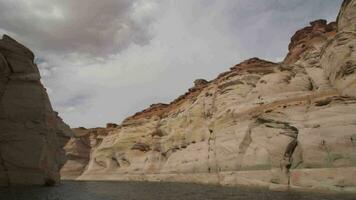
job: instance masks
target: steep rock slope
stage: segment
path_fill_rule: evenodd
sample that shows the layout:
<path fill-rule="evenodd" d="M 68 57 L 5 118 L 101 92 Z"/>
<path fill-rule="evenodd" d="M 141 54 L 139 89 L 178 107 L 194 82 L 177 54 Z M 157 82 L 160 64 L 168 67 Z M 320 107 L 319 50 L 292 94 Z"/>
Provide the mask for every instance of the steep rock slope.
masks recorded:
<path fill-rule="evenodd" d="M 66 143 L 71 135 L 71 129 L 58 117 L 57 113 L 53 111 L 45 89 L 40 82 L 40 75 L 37 67 L 34 61 L 34 56 L 31 51 L 8 36 L 4 35 L 0 42 L 0 145 L 0 186 L 27 185 L 52 185 L 59 182 L 59 170 L 65 161 L 64 152 L 62 148 Z"/>
<path fill-rule="evenodd" d="M 265 186 L 274 189 L 294 188 L 299 189 L 314 189 L 344 191 L 356 191 L 356 71 L 356 17 L 356 0 L 348 0 L 343 3 L 337 22 L 327 24 L 325 20 L 312 21 L 310 26 L 296 32 L 291 41 L 288 54 L 283 62 L 275 63 L 255 58 L 247 60 L 235 66 L 212 81 L 197 80 L 193 88 L 169 104 L 157 104 L 124 120 L 122 124 L 109 132 L 95 148 L 91 149 L 89 162 L 77 180 L 129 180 L 174 181 L 208 183 L 227 185 Z"/>
<path fill-rule="evenodd" d="M 90 159 L 90 154 L 93 149 L 100 145 L 104 137 L 108 135 L 111 130 L 118 126 L 114 124 L 107 124 L 107 128 L 97 128 L 87 129 L 83 127 L 73 129 L 73 136 L 64 147 L 66 154 L 67 160 L 65 164 L 61 170 L 61 177 L 64 179 L 72 179 L 77 177 L 85 171 Z"/>

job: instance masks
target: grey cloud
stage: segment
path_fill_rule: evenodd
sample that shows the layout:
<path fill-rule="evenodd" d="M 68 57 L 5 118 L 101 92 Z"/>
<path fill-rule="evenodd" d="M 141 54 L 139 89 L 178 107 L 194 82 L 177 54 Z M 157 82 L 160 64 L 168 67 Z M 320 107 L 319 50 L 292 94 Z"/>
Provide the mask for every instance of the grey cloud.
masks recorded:
<path fill-rule="evenodd" d="M 142 45 L 147 44 L 151 37 L 148 27 L 152 17 L 148 11 L 145 13 L 137 13 L 138 4 L 144 4 L 151 3 L 154 1 L 129 0 L 59 0 L 0 0 L 0 20 L 1 28 L 8 32 L 16 34 L 17 39 L 24 40 L 29 46 L 36 47 L 36 50 L 67 53 L 76 52 L 86 53 L 98 56 L 118 52 L 124 49 L 132 43 Z"/>

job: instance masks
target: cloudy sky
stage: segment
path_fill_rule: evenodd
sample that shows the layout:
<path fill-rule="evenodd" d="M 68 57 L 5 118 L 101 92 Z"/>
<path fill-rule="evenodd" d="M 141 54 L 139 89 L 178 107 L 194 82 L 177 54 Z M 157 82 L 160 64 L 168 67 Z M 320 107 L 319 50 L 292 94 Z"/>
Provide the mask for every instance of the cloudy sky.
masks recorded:
<path fill-rule="evenodd" d="M 8 34 L 33 50 L 37 56 L 36 61 L 40 69 L 43 82 L 47 89 L 54 108 L 70 126 L 103 126 L 108 122 L 118 123 L 126 117 L 154 103 L 161 102 L 167 103 L 186 91 L 197 78 L 211 79 L 235 64 L 250 57 L 258 57 L 279 62 L 287 52 L 287 46 L 293 33 L 313 20 L 323 18 L 329 21 L 335 19 L 342 0 L 99 0 L 0 0 L 0 34 Z"/>

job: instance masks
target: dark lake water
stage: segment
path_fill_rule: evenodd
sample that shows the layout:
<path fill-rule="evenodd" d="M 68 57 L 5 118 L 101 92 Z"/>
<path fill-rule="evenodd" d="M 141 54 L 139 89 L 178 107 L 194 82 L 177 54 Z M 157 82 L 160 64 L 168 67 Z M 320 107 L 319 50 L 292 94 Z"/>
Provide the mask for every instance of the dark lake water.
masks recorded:
<path fill-rule="evenodd" d="M 158 183 L 136 182 L 66 182 L 56 187 L 25 187 L 9 189 L 0 189 L 0 200 L 356 200 L 356 195 L 341 195 L 319 194 L 288 192 L 275 192 L 259 189 L 235 188 L 192 184 L 176 183 Z"/>

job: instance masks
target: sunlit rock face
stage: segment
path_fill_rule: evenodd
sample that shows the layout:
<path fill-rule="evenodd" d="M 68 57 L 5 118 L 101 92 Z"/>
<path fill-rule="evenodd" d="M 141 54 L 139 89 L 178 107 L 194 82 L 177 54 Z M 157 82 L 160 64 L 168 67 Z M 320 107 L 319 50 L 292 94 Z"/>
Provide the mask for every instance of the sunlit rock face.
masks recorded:
<path fill-rule="evenodd" d="M 34 56 L 31 51 L 8 36 L 4 35 L 0 42 L 0 145 L 0 186 L 29 185 L 52 185 L 58 183 L 60 179 L 59 170 L 65 161 L 64 152 L 62 148 L 66 143 L 71 135 L 71 129 L 58 117 L 57 113 L 53 111 L 45 89 L 40 82 L 40 77 L 38 69 L 34 61 Z"/>
<path fill-rule="evenodd" d="M 356 95 L 355 50 L 356 36 L 355 28 L 356 0 L 351 0 L 343 3 L 337 23 L 328 23 L 324 20 L 313 21 L 311 25 L 296 32 L 291 41 L 288 54 L 283 62 L 275 63 L 255 58 L 244 61 L 210 81 L 198 79 L 189 91 L 169 104 L 154 104 L 149 108 L 128 118 L 120 126 L 112 127 L 110 131 L 90 152 L 88 163 L 75 179 L 80 180 L 136 180 L 193 182 L 232 185 L 262 186 L 277 190 L 283 190 L 288 188 L 301 189 L 347 191 L 356 191 Z"/>
<path fill-rule="evenodd" d="M 338 31 L 347 32 L 355 32 L 356 28 L 356 15 L 355 11 L 356 7 L 356 2 L 353 0 L 344 0 L 343 4 L 342 4 L 340 13 L 339 14 L 337 19 L 338 27 Z"/>

